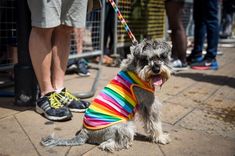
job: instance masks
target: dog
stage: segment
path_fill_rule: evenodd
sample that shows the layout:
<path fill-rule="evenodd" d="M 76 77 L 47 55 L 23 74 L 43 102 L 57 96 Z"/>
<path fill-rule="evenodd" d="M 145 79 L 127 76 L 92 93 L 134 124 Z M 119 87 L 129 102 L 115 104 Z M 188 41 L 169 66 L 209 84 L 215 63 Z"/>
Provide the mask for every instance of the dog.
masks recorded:
<path fill-rule="evenodd" d="M 87 143 L 98 144 L 100 149 L 112 152 L 116 150 L 127 149 L 132 145 L 136 131 L 134 121 L 134 117 L 138 113 L 144 124 L 144 128 L 152 142 L 157 143 L 166 144 L 170 142 L 168 134 L 163 132 L 160 117 L 160 108 L 161 104 L 154 94 L 155 86 L 161 86 L 170 78 L 171 72 L 170 68 L 168 66 L 171 48 L 166 42 L 154 40 L 144 40 L 140 43 L 130 47 L 130 54 L 128 54 L 126 59 L 123 60 L 120 66 L 121 70 L 114 79 L 110 81 L 108 85 L 104 88 L 92 102 L 88 109 L 85 111 L 83 126 L 74 138 L 70 139 L 62 139 L 49 136 L 46 138 L 42 139 L 41 144 L 45 146 L 73 146 Z"/>

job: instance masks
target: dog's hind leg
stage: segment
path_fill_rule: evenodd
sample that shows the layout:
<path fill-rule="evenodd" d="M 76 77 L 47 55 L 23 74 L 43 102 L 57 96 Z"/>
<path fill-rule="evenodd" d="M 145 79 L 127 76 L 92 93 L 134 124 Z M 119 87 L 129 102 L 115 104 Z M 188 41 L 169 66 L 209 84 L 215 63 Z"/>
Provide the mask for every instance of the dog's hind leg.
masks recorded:
<path fill-rule="evenodd" d="M 113 152 L 116 148 L 115 149 L 116 143 L 115 141 L 112 137 L 112 139 L 110 139 L 106 141 L 101 143 L 98 148 L 102 150 L 109 151 L 109 152 Z"/>
<path fill-rule="evenodd" d="M 126 123 L 120 123 L 110 127 L 107 129 L 107 133 L 109 131 L 113 131 L 115 135 L 112 135 L 112 138 L 110 138 L 106 141 L 101 143 L 99 146 L 100 149 L 109 151 L 111 152 L 115 150 L 120 150 L 129 148 L 132 144 L 134 138 L 135 132 L 135 127 L 132 121 L 130 121 Z M 104 136 L 105 134 L 107 138 L 107 136 L 105 133 Z"/>
<path fill-rule="evenodd" d="M 73 146 L 80 145 L 86 143 L 86 142 L 88 139 L 89 138 L 85 129 L 82 129 L 78 135 L 73 138 L 69 139 L 67 139 L 53 138 L 52 136 L 48 136 L 47 138 L 42 139 L 41 144 L 44 146 Z"/>

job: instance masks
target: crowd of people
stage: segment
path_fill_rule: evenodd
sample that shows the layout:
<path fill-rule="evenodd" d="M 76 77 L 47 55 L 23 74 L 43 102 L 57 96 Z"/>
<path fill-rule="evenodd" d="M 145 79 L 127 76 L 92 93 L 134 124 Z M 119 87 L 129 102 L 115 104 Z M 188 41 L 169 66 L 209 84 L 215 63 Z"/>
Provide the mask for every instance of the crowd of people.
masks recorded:
<path fill-rule="evenodd" d="M 222 4 L 222 21 L 220 29 L 219 16 L 219 5 L 221 5 L 220 1 L 216 0 L 206 0 L 208 1 L 200 0 L 193 0 L 193 9 L 194 35 L 194 39 L 193 48 L 189 56 L 186 55 L 187 47 L 187 38 L 183 24 L 183 16 L 185 0 L 166 0 L 165 3 L 166 12 L 168 19 L 171 32 L 172 50 L 172 56 L 171 67 L 175 70 L 184 70 L 190 68 L 197 70 L 217 70 L 219 67 L 216 57 L 218 52 L 218 45 L 219 37 L 224 38 L 230 37 L 232 33 L 231 28 L 232 23 L 234 8 L 234 2 L 231 0 L 225 0 Z M 207 46 L 205 49 L 204 45 L 205 39 L 207 42 Z M 204 48 L 207 54 L 203 55 L 203 52 Z M 230 9 L 227 9 L 229 3 Z M 219 33 L 221 29 L 221 35 Z"/>

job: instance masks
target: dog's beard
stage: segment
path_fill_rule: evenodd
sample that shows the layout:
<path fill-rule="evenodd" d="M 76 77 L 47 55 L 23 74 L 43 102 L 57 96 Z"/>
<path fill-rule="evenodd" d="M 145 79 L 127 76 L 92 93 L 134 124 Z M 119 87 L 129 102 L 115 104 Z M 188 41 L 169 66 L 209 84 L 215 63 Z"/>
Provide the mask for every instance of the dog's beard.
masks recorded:
<path fill-rule="evenodd" d="M 140 78 L 145 81 L 150 83 L 153 86 L 162 86 L 164 82 L 165 83 L 168 80 L 171 74 L 169 73 L 171 73 L 167 66 L 163 65 L 161 65 L 160 72 L 157 74 L 152 72 L 152 70 L 150 66 L 148 64 L 146 67 L 145 65 L 143 69 L 139 68 L 139 70 L 137 70 L 137 73 Z"/>

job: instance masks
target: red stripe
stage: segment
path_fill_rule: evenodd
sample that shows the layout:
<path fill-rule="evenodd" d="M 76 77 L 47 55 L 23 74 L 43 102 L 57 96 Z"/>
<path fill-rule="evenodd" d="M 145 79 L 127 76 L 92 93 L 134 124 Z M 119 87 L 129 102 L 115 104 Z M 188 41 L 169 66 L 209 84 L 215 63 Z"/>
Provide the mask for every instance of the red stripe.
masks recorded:
<path fill-rule="evenodd" d="M 119 112 L 109 105 L 100 100 L 96 98 L 94 101 L 95 102 L 98 104 L 99 104 L 104 107 L 108 108 L 112 113 L 118 116 L 120 116 L 126 118 L 123 114 L 119 113 Z"/>
<path fill-rule="evenodd" d="M 114 79 L 109 83 L 114 84 L 121 87 L 122 89 L 123 87 L 126 91 L 130 92 L 130 88 L 129 88 L 125 85 Z"/>

